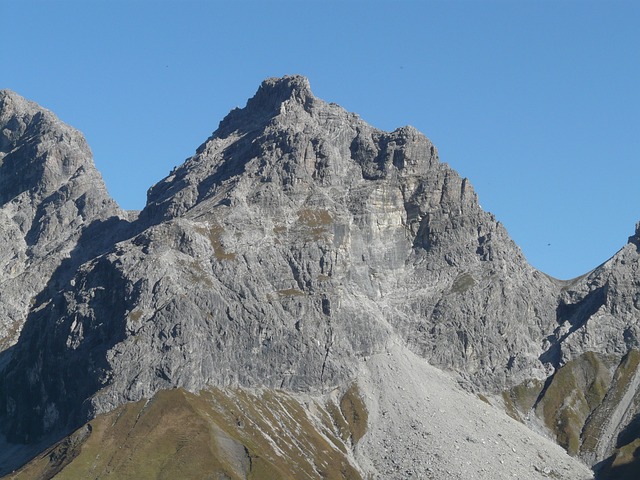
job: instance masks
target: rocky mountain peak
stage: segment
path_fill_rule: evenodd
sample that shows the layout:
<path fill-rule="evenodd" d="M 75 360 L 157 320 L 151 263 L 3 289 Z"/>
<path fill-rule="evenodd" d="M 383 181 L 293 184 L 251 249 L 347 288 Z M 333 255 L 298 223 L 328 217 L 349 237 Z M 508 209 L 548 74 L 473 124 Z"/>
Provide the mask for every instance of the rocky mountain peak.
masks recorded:
<path fill-rule="evenodd" d="M 280 78 L 271 78 L 264 80 L 255 95 L 248 100 L 245 107 L 232 110 L 221 122 L 214 135 L 218 137 L 225 137 L 234 132 L 247 132 L 265 124 L 272 118 L 283 112 L 283 105 L 287 103 L 301 106 L 308 109 L 315 98 L 311 90 L 308 79 L 299 75 L 293 75 Z"/>
<path fill-rule="evenodd" d="M 41 110 L 36 104 L 25 99 L 23 97 L 9 89 L 0 89 L 0 111 L 4 116 L 6 112 L 14 112 L 30 110 Z"/>
<path fill-rule="evenodd" d="M 22 140 L 30 139 L 43 143 L 41 135 L 52 135 L 54 140 L 62 141 L 71 139 L 81 147 L 83 155 L 87 154 L 91 158 L 91 153 L 82 133 L 61 120 L 51 111 L 34 102 L 26 99 L 10 89 L 2 89 L 0 93 L 0 151 L 6 151 L 12 142 L 14 148 Z"/>
<path fill-rule="evenodd" d="M 447 177 L 447 182 L 463 182 L 456 174 L 446 175 L 449 167 L 439 162 L 436 147 L 421 133 L 409 125 L 390 132 L 384 132 L 369 125 L 358 116 L 333 103 L 328 103 L 313 96 L 306 77 L 297 75 L 265 80 L 244 108 L 231 111 L 210 138 L 198 148 L 195 155 L 150 189 L 144 216 L 154 221 L 180 216 L 207 198 L 217 197 L 217 201 L 231 202 L 230 198 L 222 199 L 231 189 L 253 191 L 270 190 L 262 199 L 284 196 L 306 198 L 311 189 L 331 187 L 350 188 L 360 181 L 382 180 L 386 178 L 421 176 L 431 170 Z M 466 180 L 464 186 L 452 187 L 447 192 L 463 188 L 465 201 L 476 198 Z"/>
<path fill-rule="evenodd" d="M 294 75 L 278 78 L 270 78 L 263 81 L 254 97 L 248 101 L 247 106 L 256 109 L 262 109 L 264 110 L 277 108 L 286 101 L 294 101 L 302 105 L 314 98 L 307 78 L 299 75 Z"/>
<path fill-rule="evenodd" d="M 56 236 L 69 234 L 61 225 L 78 224 L 92 218 L 104 218 L 120 212 L 116 204 L 109 196 L 101 176 L 94 165 L 91 151 L 82 133 L 61 121 L 51 112 L 9 90 L 1 90 L 0 95 L 0 207 L 6 207 L 6 213 L 27 237 L 27 243 L 34 244 L 54 231 Z M 57 210 L 63 205 L 69 205 L 63 216 Z"/>
<path fill-rule="evenodd" d="M 7 241 L 0 255 L 0 315 L 0 347 L 14 342 L 25 320 L 28 308 L 34 297 L 45 285 L 51 275 L 71 253 L 89 225 L 122 214 L 115 202 L 110 198 L 100 174 L 94 166 L 90 149 L 82 134 L 61 121 L 51 112 L 9 90 L 1 90 L 0 95 L 0 237 Z"/>
<path fill-rule="evenodd" d="M 39 107 L 34 103 L 28 101 L 11 90 L 4 89 L 0 91 L 0 155 L 6 154 L 14 145 L 16 140 L 25 133 L 28 127 L 32 122 L 34 116 L 40 112 L 40 120 L 45 111 Z"/>
<path fill-rule="evenodd" d="M 2 159 L 0 166 L 0 203 L 17 200 L 25 196 L 36 200 L 45 198 L 78 175 L 96 178 L 101 183 L 100 175 L 93 165 L 91 152 L 82 134 L 78 131 L 62 122 L 51 112 L 35 104 L 8 90 L 3 90 L 0 94 L 0 155 Z M 102 185 L 102 192 L 106 198 L 106 189 Z"/>

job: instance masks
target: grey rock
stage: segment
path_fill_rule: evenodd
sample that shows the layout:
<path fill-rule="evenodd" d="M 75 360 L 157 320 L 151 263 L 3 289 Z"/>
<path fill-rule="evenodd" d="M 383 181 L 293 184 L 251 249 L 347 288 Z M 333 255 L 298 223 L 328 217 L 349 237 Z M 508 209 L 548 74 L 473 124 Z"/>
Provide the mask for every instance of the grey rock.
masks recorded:
<path fill-rule="evenodd" d="M 548 349 L 542 357 L 552 362 L 558 369 L 588 353 L 597 355 L 611 365 L 612 375 L 615 368 L 622 369 L 629 361 L 629 355 L 636 355 L 640 349 L 640 249 L 638 230 L 639 225 L 627 244 L 609 260 L 588 274 L 564 285 L 557 310 L 558 326 L 546 343 Z M 592 407 L 592 415 L 587 419 L 586 426 L 593 420 L 602 425 L 597 428 L 599 437 L 595 443 L 590 439 L 586 427 L 581 438 L 580 455 L 587 461 L 594 464 L 604 460 L 615 453 L 616 447 L 623 447 L 639 436 L 638 419 L 640 415 L 640 376 L 630 370 L 619 382 L 614 375 L 610 386 L 607 382 L 607 395 Z"/>
<path fill-rule="evenodd" d="M 15 342 L 37 294 L 43 289 L 55 270 L 71 256 L 82 234 L 87 228 L 111 217 L 122 215 L 114 201 L 110 198 L 100 175 L 94 167 L 90 150 L 81 134 L 60 121 L 50 112 L 8 90 L 1 90 L 0 95 L 0 234 L 5 243 L 0 254 L 0 348 L 4 349 Z"/>
<path fill-rule="evenodd" d="M 245 108 L 232 111 L 192 157 L 149 190 L 147 205 L 133 224 L 108 198 L 81 137 L 70 129 L 68 150 L 63 136 L 49 138 L 47 129 L 25 137 L 28 121 L 7 120 L 4 161 L 32 140 L 51 146 L 45 159 L 59 169 L 45 181 L 25 173 L 25 200 L 17 213 L 0 213 L 6 233 L 24 254 L 18 268 L 34 274 L 33 304 L 3 286 L 2 309 L 21 304 L 21 339 L 1 361 L 4 367 L 0 381 L 0 428 L 10 441 L 30 441 L 75 428 L 94 415 L 176 386 L 195 392 L 210 386 L 284 389 L 297 394 L 328 395 L 362 378 L 370 358 L 382 359 L 387 352 L 411 352 L 453 375 L 468 390 L 498 393 L 534 378 L 543 383 L 568 357 L 591 347 L 577 340 L 574 316 L 600 303 L 600 287 L 615 278 L 631 288 L 636 270 L 604 277 L 593 274 L 586 283 L 563 284 L 533 269 L 496 218 L 481 209 L 472 185 L 440 160 L 434 144 L 411 126 L 384 133 L 336 105 L 315 98 L 305 77 L 295 76 L 266 80 Z M 30 252 L 42 252 L 47 268 L 32 270 Z M 621 334 L 615 321 L 611 322 L 610 343 L 616 346 Z M 394 465 L 375 459 L 374 471 L 388 473 Z M 378 430 L 400 435 L 392 424 L 382 419 Z M 70 166 L 82 165 L 82 177 L 74 183 Z M 24 150 L 23 163 L 35 161 L 37 150 Z M 370 446 L 363 465 L 381 452 Z M 38 196 L 40 181 L 53 193 Z M 378 382 L 375 396 L 392 385 Z M 50 130 L 65 129 L 52 119 Z M 58 244 L 60 261 L 50 254 Z M 414 470 L 426 475 L 425 464 Z M 405 457 L 402 468 L 413 468 Z"/>
<path fill-rule="evenodd" d="M 387 133 L 375 129 L 340 107 L 314 98 L 304 77 L 266 80 L 244 109 L 232 111 L 191 159 L 150 190 L 148 204 L 139 217 L 142 232 L 83 264 L 65 288 L 34 307 L 14 362 L 29 365 L 35 379 L 30 385 L 16 372 L 7 374 L 5 406 L 12 406 L 9 432 L 24 432 L 22 421 L 33 409 L 50 413 L 28 434 L 36 436 L 129 401 L 151 396 L 160 389 L 180 386 L 196 391 L 206 386 L 254 385 L 322 393 L 355 379 L 362 359 L 385 350 L 395 333 L 413 350 L 435 365 L 455 372 L 473 388 L 498 391 L 526 378 L 546 375 L 538 359 L 543 339 L 554 329 L 554 282 L 531 268 L 495 217 L 482 211 L 470 183 L 440 162 L 432 142 L 409 126 Z M 72 402 L 92 398 L 79 412 Z M 32 357 L 32 351 L 43 352 L 42 359 Z M 34 396 L 34 385 L 44 390 Z"/>

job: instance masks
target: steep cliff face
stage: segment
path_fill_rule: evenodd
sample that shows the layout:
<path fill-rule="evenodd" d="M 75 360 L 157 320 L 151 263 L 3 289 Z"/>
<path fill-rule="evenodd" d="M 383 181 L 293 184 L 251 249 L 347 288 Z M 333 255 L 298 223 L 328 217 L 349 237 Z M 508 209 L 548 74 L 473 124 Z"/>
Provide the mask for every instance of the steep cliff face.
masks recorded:
<path fill-rule="evenodd" d="M 94 167 L 90 150 L 81 134 L 58 120 L 52 113 L 7 90 L 1 90 L 0 95 L 0 235 L 5 243 L 0 253 L 0 348 L 4 349 L 15 342 L 36 294 L 42 290 L 53 273 L 73 252 L 82 234 L 91 226 L 95 229 L 98 223 L 122 214 L 116 204 L 110 199 L 100 175 Z"/>

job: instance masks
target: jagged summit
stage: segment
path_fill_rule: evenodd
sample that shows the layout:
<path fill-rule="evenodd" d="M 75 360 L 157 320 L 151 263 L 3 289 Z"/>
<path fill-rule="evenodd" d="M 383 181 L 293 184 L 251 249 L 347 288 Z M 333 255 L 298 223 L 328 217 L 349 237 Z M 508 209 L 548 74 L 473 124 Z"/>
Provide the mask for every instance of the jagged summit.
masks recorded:
<path fill-rule="evenodd" d="M 297 102 L 303 105 L 308 101 L 314 98 L 308 79 L 300 75 L 292 75 L 279 78 L 274 77 L 264 80 L 255 95 L 247 103 L 247 107 L 252 108 L 265 110 L 278 108 L 283 103 L 289 100 Z"/>
<path fill-rule="evenodd" d="M 372 127 L 355 114 L 348 112 L 338 105 L 326 102 L 313 96 L 307 78 L 300 76 L 266 79 L 244 108 L 234 110 L 221 122 L 220 126 L 205 143 L 198 148 L 195 155 L 149 190 L 147 203 L 143 217 L 157 220 L 183 214 L 208 198 L 216 197 L 220 201 L 231 202 L 230 198 L 218 198 L 222 195 L 233 195 L 229 189 L 244 190 L 235 183 L 258 182 L 255 187 L 245 186 L 250 190 L 261 189 L 267 185 L 274 189 L 273 195 L 297 191 L 302 198 L 307 197 L 307 190 L 334 185 L 342 188 L 361 179 L 381 179 L 396 175 L 424 175 L 431 169 L 449 169 L 440 164 L 435 146 L 422 134 L 412 127 L 403 127 L 391 132 L 385 132 Z M 475 198 L 472 187 L 465 181 L 465 201 Z"/>
<path fill-rule="evenodd" d="M 45 133 L 42 131 L 44 125 L 51 126 L 56 123 L 56 118 L 51 112 L 41 107 L 35 103 L 27 100 L 18 94 L 8 89 L 0 90 L 0 155 L 5 154 L 13 148 L 17 139 L 24 135 L 27 129 L 40 129 L 40 133 Z M 39 132 L 33 131 L 34 136 Z"/>
<path fill-rule="evenodd" d="M 21 106 L 27 103 L 25 99 L 13 91 L 8 89 L 0 89 L 0 115 L 7 115 L 7 112 L 16 109 L 16 107 Z"/>
<path fill-rule="evenodd" d="M 9 90 L 1 90 L 0 95 L 0 236 L 5 242 L 0 258 L 0 347 L 14 342 L 24 322 L 28 306 L 64 260 L 68 258 L 89 224 L 122 214 L 116 204 L 109 196 L 101 176 L 94 166 L 90 149 L 81 133 L 61 121 L 51 112 Z"/>
<path fill-rule="evenodd" d="M 43 110 L 41 106 L 40 108 L 37 104 L 26 99 L 17 93 L 9 89 L 0 89 L 0 110 L 4 111 L 5 109 L 12 108 L 16 110 L 21 109 Z"/>
<path fill-rule="evenodd" d="M 26 99 L 14 91 L 4 88 L 0 93 L 0 152 L 6 152 L 14 146 L 16 141 L 28 131 L 31 136 L 35 137 L 47 133 L 51 130 L 55 131 L 58 135 L 74 136 L 79 143 L 84 143 L 83 150 L 89 150 L 81 133 L 72 127 L 59 120 L 56 115 L 49 110 L 42 107 L 36 103 Z"/>
<path fill-rule="evenodd" d="M 16 92 L 10 89 L 0 89 L 0 104 L 11 101 L 16 105 L 24 107 L 25 105 L 29 105 L 32 109 L 43 110 L 45 109 L 36 103 L 26 99 L 22 96 Z"/>
<path fill-rule="evenodd" d="M 62 188 L 69 194 L 70 185 L 83 192 L 87 204 L 92 199 L 100 203 L 105 202 L 115 204 L 110 198 L 100 175 L 94 165 L 91 151 L 84 137 L 80 132 L 61 121 L 51 112 L 9 90 L 3 90 L 0 96 L 0 153 L 2 160 L 0 167 L 0 205 L 9 202 L 23 202 L 28 197 L 31 203 L 53 200 L 52 193 Z"/>
<path fill-rule="evenodd" d="M 247 131 L 260 125 L 281 113 L 283 104 L 292 102 L 304 107 L 308 108 L 315 98 L 312 92 L 307 78 L 299 75 L 293 75 L 280 78 L 271 78 L 264 80 L 255 95 L 248 100 L 245 107 L 232 110 L 221 122 L 214 135 L 220 137 L 224 137 L 235 131 Z"/>

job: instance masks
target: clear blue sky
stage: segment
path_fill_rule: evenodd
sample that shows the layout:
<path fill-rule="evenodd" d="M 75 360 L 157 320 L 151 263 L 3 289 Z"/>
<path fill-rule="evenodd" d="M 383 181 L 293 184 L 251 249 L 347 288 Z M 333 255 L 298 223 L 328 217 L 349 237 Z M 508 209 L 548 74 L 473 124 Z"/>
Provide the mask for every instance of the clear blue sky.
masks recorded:
<path fill-rule="evenodd" d="M 307 75 L 316 96 L 340 104 L 375 126 L 388 131 L 410 123 L 436 143 L 442 159 L 472 181 L 483 207 L 497 215 L 533 265 L 556 278 L 572 278 L 596 267 L 623 246 L 640 218 L 640 1 L 399 1 L 139 1 L 0 1 L 3 41 L 0 50 L 0 88 L 9 88 L 51 110 L 85 134 L 111 193 L 126 210 L 143 207 L 147 189 L 193 153 L 231 108 L 244 105 L 265 77 L 296 73 Z"/>

